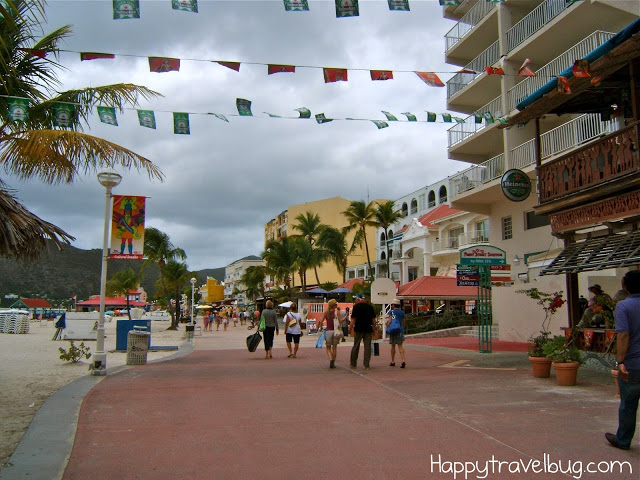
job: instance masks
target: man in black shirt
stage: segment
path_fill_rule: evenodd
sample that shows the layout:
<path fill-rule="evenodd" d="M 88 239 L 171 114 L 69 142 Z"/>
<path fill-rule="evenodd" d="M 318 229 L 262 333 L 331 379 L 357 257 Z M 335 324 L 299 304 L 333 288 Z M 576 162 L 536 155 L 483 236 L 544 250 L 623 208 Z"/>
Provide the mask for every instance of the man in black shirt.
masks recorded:
<path fill-rule="evenodd" d="M 365 370 L 369 370 L 369 366 L 371 355 L 371 344 L 376 316 L 374 309 L 365 299 L 363 295 L 359 293 L 354 296 L 355 304 L 351 313 L 351 322 L 350 327 L 354 334 L 354 345 L 351 352 L 350 361 L 351 368 L 357 368 L 357 365 L 360 343 L 364 339 L 364 358 L 363 363 Z"/>

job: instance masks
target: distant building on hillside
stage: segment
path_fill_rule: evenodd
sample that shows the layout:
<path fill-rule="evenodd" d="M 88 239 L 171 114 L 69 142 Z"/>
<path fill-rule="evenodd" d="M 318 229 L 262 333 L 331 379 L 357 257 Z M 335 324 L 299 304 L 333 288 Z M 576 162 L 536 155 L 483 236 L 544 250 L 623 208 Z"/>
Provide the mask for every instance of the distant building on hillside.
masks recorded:
<path fill-rule="evenodd" d="M 247 288 L 245 286 L 241 281 L 243 275 L 247 269 L 252 266 L 265 266 L 265 261 L 255 255 L 251 255 L 240 259 L 228 265 L 225 269 L 224 296 L 224 300 L 231 300 L 242 306 L 248 303 L 244 290 Z"/>

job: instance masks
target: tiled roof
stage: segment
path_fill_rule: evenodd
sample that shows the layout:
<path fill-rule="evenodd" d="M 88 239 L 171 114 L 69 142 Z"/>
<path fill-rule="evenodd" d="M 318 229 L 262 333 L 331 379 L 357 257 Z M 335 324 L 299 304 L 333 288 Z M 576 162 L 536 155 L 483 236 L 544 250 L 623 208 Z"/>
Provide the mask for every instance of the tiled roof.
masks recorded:
<path fill-rule="evenodd" d="M 424 276 L 399 287 L 397 295 L 400 298 L 407 297 L 418 298 L 447 299 L 477 299 L 478 291 L 477 287 L 463 287 L 457 286 L 457 279 L 454 277 L 428 276 Z"/>
<path fill-rule="evenodd" d="M 354 278 L 338 286 L 337 288 L 342 287 L 347 288 L 353 290 L 353 286 L 356 284 L 360 284 L 365 282 L 363 280 L 358 278 Z"/>
<path fill-rule="evenodd" d="M 105 297 L 105 306 L 126 306 L 127 304 L 126 298 L 121 296 L 119 297 Z M 99 306 L 100 302 L 100 296 L 94 296 L 88 300 L 79 302 L 77 302 L 77 306 Z M 129 300 L 129 305 L 132 307 L 142 307 L 148 305 L 148 302 L 142 302 Z"/>
<path fill-rule="evenodd" d="M 34 298 L 20 298 L 20 300 L 26 307 L 31 308 L 54 308 L 48 301 L 44 299 Z"/>
<path fill-rule="evenodd" d="M 441 205 L 428 212 L 419 218 L 418 221 L 424 226 L 431 228 L 439 228 L 431 222 L 459 213 L 463 211 L 452 208 L 448 205 L 444 204 L 446 205 Z"/>

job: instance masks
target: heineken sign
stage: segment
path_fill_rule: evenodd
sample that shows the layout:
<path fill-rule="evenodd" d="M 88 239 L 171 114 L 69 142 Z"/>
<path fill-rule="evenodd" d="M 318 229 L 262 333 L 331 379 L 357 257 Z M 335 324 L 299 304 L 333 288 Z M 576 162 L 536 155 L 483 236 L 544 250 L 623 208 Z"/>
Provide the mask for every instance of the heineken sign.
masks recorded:
<path fill-rule="evenodd" d="M 510 200 L 518 202 L 527 199 L 531 192 L 532 187 L 530 179 L 523 171 L 516 169 L 511 169 L 504 173 L 501 178 L 500 185 L 503 194 Z"/>

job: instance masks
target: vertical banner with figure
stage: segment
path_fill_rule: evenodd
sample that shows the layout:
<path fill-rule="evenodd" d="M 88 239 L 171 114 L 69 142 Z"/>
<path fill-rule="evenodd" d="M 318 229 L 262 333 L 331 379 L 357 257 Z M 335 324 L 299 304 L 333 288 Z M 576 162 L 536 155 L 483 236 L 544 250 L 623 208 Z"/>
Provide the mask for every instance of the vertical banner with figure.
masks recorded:
<path fill-rule="evenodd" d="M 109 258 L 114 259 L 143 259 L 144 236 L 145 204 L 146 196 L 113 195 L 113 200 L 111 234 L 111 239 L 109 251 Z"/>

